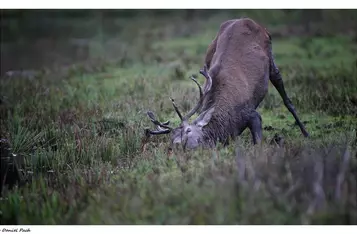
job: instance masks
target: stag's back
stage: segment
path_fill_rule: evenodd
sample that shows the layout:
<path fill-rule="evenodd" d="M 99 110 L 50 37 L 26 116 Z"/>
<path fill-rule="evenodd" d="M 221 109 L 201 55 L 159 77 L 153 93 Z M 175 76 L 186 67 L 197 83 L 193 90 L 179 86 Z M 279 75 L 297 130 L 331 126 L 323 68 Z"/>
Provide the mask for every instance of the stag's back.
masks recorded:
<path fill-rule="evenodd" d="M 257 105 L 261 102 L 267 91 L 269 76 L 269 48 L 270 40 L 269 35 L 265 29 L 250 19 L 239 19 L 225 22 L 221 25 L 219 32 L 208 49 L 206 61 L 209 68 L 213 81 L 211 98 L 214 98 L 216 103 L 223 104 L 224 108 L 230 105 L 235 105 L 248 102 L 252 105 Z"/>
<path fill-rule="evenodd" d="M 263 99 L 267 92 L 269 76 L 269 60 L 270 37 L 267 31 L 262 27 L 250 19 L 228 20 L 222 24 L 216 37 L 212 42 L 208 49 L 205 62 L 209 69 L 209 72 L 212 78 L 212 88 L 209 94 L 207 94 L 202 111 L 209 109 L 213 104 L 216 110 L 213 116 L 213 122 L 221 120 L 230 120 L 220 123 L 221 127 L 225 128 L 224 124 L 232 125 L 234 121 L 243 121 L 240 119 L 232 119 L 236 112 L 243 113 L 242 108 L 256 108 Z"/>

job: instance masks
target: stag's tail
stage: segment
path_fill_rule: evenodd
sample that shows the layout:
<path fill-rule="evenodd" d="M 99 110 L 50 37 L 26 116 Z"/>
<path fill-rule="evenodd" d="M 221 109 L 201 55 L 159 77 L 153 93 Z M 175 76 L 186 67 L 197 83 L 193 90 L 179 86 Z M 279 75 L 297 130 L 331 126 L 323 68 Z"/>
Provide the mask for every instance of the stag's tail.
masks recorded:
<path fill-rule="evenodd" d="M 292 115 L 294 116 L 295 120 L 301 131 L 304 136 L 308 138 L 309 134 L 306 130 L 303 123 L 300 120 L 292 103 L 285 90 L 283 80 L 282 78 L 279 70 L 275 63 L 272 51 L 271 35 L 268 32 L 269 38 L 269 50 L 270 70 L 270 74 L 269 76 L 270 80 L 279 93 L 283 100 L 284 104 Z"/>

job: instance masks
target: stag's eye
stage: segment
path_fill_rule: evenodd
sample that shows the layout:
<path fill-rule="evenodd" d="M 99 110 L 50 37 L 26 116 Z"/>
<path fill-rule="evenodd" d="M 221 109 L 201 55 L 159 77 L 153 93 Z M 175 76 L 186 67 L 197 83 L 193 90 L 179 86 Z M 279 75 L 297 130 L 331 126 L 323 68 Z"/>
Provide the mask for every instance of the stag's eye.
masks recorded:
<path fill-rule="evenodd" d="M 191 132 L 191 128 L 187 128 L 186 130 L 186 134 L 187 133 Z"/>

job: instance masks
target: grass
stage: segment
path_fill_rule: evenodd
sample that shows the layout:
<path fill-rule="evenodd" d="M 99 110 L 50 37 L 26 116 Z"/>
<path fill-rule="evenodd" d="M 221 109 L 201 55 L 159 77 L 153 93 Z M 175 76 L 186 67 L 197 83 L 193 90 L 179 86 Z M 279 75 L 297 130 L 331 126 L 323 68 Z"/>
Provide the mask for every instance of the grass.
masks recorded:
<path fill-rule="evenodd" d="M 10 189 L 4 186 L 1 201 L 1 224 L 356 224 L 357 217 L 356 194 L 357 69 L 355 56 L 357 48 L 352 36 L 344 35 L 323 37 L 297 36 L 273 38 L 273 48 L 277 63 L 282 73 L 287 91 L 312 138 L 307 140 L 303 138 L 291 115 L 285 108 L 277 91 L 270 85 L 269 93 L 258 109 L 263 118 L 264 142 L 261 147 L 252 145 L 249 132 L 245 131 L 237 141 L 225 148 L 220 146 L 215 150 L 167 153 L 169 136 L 151 137 L 143 149 L 144 128 L 152 125 L 144 114 L 149 108 L 163 120 L 169 119 L 175 124 L 179 123 L 169 100 L 171 95 L 185 112 L 194 106 L 198 95 L 195 84 L 188 78 L 192 74 L 198 75 L 206 49 L 224 18 L 217 16 L 207 19 L 195 18 L 191 24 L 182 24 L 182 19 L 163 23 L 154 19 L 145 19 L 150 27 L 140 27 L 142 20 L 117 19 L 116 25 L 133 30 L 123 30 L 116 36 L 112 35 L 101 42 L 95 37 L 90 42 L 90 51 L 97 59 L 64 67 L 40 70 L 34 77 L 24 75 L 1 78 L 1 116 L 0 129 L 2 141 L 2 160 L 9 165 L 18 165 L 22 183 Z M 270 142 L 277 134 L 285 140 L 281 147 Z M 117 58 L 102 58 L 107 51 Z M 10 177 L 10 167 L 5 169 Z"/>

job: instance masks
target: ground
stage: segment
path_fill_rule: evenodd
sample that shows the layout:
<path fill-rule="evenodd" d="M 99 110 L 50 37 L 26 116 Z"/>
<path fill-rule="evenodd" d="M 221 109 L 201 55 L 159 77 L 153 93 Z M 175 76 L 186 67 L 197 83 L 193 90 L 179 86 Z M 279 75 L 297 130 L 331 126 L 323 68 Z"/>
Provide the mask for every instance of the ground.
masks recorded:
<path fill-rule="evenodd" d="M 202 66 L 205 52 L 222 22 L 233 17 L 222 14 L 207 17 L 187 18 L 175 16 L 116 18 L 113 24 L 118 33 L 109 37 L 98 34 L 86 43 L 90 61 L 73 63 L 48 69 L 37 69 L 33 72 L 7 73 L 1 79 L 1 139 L 6 148 L 2 149 L 2 164 L 17 165 L 22 182 L 13 188 L 3 187 L 1 202 L 1 223 L 13 224 L 332 224 L 356 224 L 357 216 L 356 200 L 357 140 L 357 92 L 356 35 L 349 33 L 341 33 L 316 35 L 312 33 L 293 33 L 281 35 L 287 26 L 278 24 L 274 17 L 266 27 L 272 31 L 274 54 L 285 83 L 286 90 L 311 137 L 304 138 L 274 87 L 269 83 L 269 93 L 258 109 L 262 116 L 264 141 L 261 147 L 252 145 L 249 130 L 227 147 L 218 146 L 216 150 L 201 150 L 168 154 L 169 136 L 144 138 L 144 129 L 153 126 L 145 114 L 150 109 L 162 120 L 170 120 L 173 125 L 180 123 L 168 97 L 173 97 L 184 113 L 195 105 L 198 95 L 196 85 L 188 78 L 194 74 L 202 84 L 205 79 L 197 73 Z M 280 145 L 273 142 L 275 134 L 285 141 Z M 89 24 L 86 20 L 73 25 Z"/>

